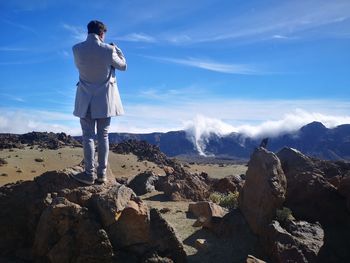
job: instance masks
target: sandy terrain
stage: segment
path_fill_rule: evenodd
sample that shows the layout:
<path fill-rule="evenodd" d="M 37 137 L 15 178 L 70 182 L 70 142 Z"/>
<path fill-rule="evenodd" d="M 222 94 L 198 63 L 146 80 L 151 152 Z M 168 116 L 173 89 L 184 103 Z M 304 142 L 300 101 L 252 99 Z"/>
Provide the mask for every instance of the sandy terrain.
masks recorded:
<path fill-rule="evenodd" d="M 8 183 L 15 182 L 19 180 L 31 180 L 35 177 L 49 170 L 58 170 L 73 166 L 81 162 L 83 158 L 83 148 L 66 147 L 56 150 L 52 150 L 46 149 L 42 150 L 37 147 L 31 149 L 27 147 L 24 149 L 15 149 L 11 150 L 7 149 L 0 151 L 0 157 L 7 161 L 7 164 L 0 166 L 0 186 Z M 138 161 L 136 156 L 132 154 L 124 155 L 110 152 L 109 157 L 109 164 L 114 174 L 118 177 L 131 177 L 143 171 L 151 170 L 157 174 L 164 175 L 164 171 L 157 164 L 146 161 Z M 245 173 L 246 169 L 245 165 L 229 164 L 222 165 L 214 164 L 194 164 L 187 167 L 192 172 L 207 172 L 211 177 L 220 178 L 234 174 L 240 174 Z"/>
<path fill-rule="evenodd" d="M 209 177 L 216 178 L 222 178 L 226 177 L 230 175 L 238 175 L 245 174 L 247 169 L 247 166 L 240 164 L 194 164 L 192 165 L 188 165 L 190 166 L 189 171 L 194 172 L 202 172 L 202 171 L 206 172 L 209 176 Z"/>
<path fill-rule="evenodd" d="M 188 262 L 196 262 L 209 263 L 214 262 L 218 263 L 235 262 L 245 262 L 248 253 L 252 253 L 254 249 L 253 245 L 253 241 L 246 237 L 244 242 L 239 238 L 221 238 L 216 236 L 212 233 L 200 227 L 192 227 L 196 219 L 187 212 L 190 201 L 169 201 L 162 192 L 153 192 L 142 196 L 141 197 L 150 207 L 160 209 L 166 208 L 170 211 L 162 214 L 169 224 L 174 228 L 179 239 L 183 242 L 186 253 L 188 256 Z M 205 239 L 208 243 L 208 249 L 197 249 L 194 242 L 198 239 Z"/>

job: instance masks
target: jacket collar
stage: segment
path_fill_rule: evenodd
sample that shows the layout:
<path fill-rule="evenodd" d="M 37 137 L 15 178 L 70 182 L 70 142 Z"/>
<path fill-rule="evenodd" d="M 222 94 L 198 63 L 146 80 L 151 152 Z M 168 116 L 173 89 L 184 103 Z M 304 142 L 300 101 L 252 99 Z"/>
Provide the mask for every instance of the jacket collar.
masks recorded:
<path fill-rule="evenodd" d="M 88 34 L 87 39 L 87 41 L 96 41 L 94 42 L 98 41 L 96 42 L 101 42 L 101 41 L 98 35 L 93 33 L 89 33 L 91 34 Z"/>

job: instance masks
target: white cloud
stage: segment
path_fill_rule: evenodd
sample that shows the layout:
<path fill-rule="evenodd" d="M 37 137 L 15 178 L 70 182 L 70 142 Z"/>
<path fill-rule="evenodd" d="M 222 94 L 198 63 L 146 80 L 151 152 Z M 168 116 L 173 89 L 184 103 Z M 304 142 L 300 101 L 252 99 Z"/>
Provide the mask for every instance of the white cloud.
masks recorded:
<path fill-rule="evenodd" d="M 157 57 L 147 56 L 149 58 L 162 61 L 193 67 L 204 69 L 217 72 L 232 74 L 238 74 L 251 75 L 264 74 L 263 72 L 258 70 L 251 65 L 245 64 L 232 64 L 222 63 L 210 60 L 203 60 L 195 58 L 180 59 L 176 58 L 161 57 Z"/>
<path fill-rule="evenodd" d="M 123 41 L 137 42 L 141 42 L 152 43 L 156 42 L 156 39 L 153 37 L 149 35 L 142 33 L 132 33 L 124 36 L 118 37 L 115 38 L 115 39 Z"/>
<path fill-rule="evenodd" d="M 253 8 L 245 10 L 240 14 L 232 15 L 232 10 L 222 10 L 220 16 L 214 16 L 206 21 L 192 26 L 185 30 L 179 32 L 173 31 L 167 32 L 169 40 L 173 36 L 187 36 L 187 38 L 182 40 L 183 44 L 220 41 L 226 40 L 245 41 L 253 41 L 253 42 L 271 39 L 271 36 L 288 36 L 294 39 L 296 34 L 298 34 L 298 39 L 302 39 L 301 35 L 306 38 L 315 37 L 330 36 L 327 32 L 320 30 L 322 27 L 336 25 L 343 25 L 333 29 L 336 31 L 345 29 L 349 34 L 350 2 L 346 0 L 323 1 L 313 0 L 307 1 L 297 0 L 295 1 L 276 1 L 276 3 L 257 9 Z M 310 35 L 309 32 L 317 29 L 317 34 Z M 344 32 L 339 36 L 344 35 Z"/>
<path fill-rule="evenodd" d="M 329 128 L 345 123 L 350 123 L 350 102 L 346 101 L 316 100 L 238 100 L 227 99 L 217 100 L 203 99 L 196 101 L 183 101 L 170 98 L 162 103 L 132 103 L 124 102 L 126 115 L 112 119 L 111 132 L 125 132 L 138 133 L 163 132 L 187 129 L 193 141 L 199 144 L 204 142 L 209 134 L 213 132 L 220 136 L 233 132 L 240 132 L 252 137 L 273 136 L 286 132 L 291 132 L 312 121 L 320 121 Z M 74 135 L 81 134 L 79 120 L 70 113 L 64 113 L 52 111 L 44 111 L 15 108 L 0 108 L 0 133 L 23 133 L 33 131 L 45 131 L 64 132 Z"/>
<path fill-rule="evenodd" d="M 87 31 L 83 28 L 80 26 L 75 26 L 67 24 L 63 24 L 63 28 L 64 28 L 70 32 L 73 36 L 73 38 L 79 41 L 83 41 L 85 40 L 87 35 Z"/>
<path fill-rule="evenodd" d="M 81 134 L 79 119 L 74 117 L 70 114 L 66 114 L 58 112 L 41 111 L 37 110 L 23 109 L 12 109 L 0 108 L 0 133 L 13 133 L 20 134 L 29 132 L 34 131 L 41 131 L 64 132 L 73 135 L 77 135 Z M 75 121 L 77 124 L 70 124 Z"/>
<path fill-rule="evenodd" d="M 339 116 L 327 115 L 315 112 L 309 112 L 299 109 L 285 115 L 280 120 L 267 120 L 255 125 L 244 125 L 234 126 L 226 123 L 218 119 L 209 118 L 201 115 L 196 116 L 193 120 L 186 123 L 185 128 L 188 136 L 195 146 L 197 150 L 201 155 L 205 155 L 205 147 L 210 135 L 215 134 L 221 137 L 222 136 L 232 133 L 240 133 L 248 137 L 258 138 L 267 137 L 274 137 L 283 134 L 295 132 L 303 126 L 314 121 L 322 122 L 327 128 L 332 128 L 342 124 L 350 124 L 350 115 L 346 116 Z"/>

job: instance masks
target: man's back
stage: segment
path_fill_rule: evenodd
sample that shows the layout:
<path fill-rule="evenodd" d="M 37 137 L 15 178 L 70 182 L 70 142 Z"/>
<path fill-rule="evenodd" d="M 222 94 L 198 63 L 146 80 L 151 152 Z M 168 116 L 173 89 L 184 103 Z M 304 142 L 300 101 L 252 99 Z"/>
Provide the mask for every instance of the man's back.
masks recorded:
<path fill-rule="evenodd" d="M 99 40 L 97 35 L 93 34 L 89 34 L 87 40 L 83 42 L 79 43 L 73 47 L 73 50 L 75 63 L 79 71 L 79 76 L 81 84 L 85 86 L 93 86 L 97 87 L 105 83 L 106 83 L 110 73 L 112 64 L 112 60 L 113 46 L 104 43 Z"/>

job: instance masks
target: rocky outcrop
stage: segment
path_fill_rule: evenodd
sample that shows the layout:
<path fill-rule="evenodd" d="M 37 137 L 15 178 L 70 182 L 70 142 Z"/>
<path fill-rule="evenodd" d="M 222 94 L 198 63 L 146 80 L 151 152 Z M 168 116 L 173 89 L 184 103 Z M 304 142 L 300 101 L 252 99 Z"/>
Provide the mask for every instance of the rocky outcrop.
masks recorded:
<path fill-rule="evenodd" d="M 150 214 L 151 223 L 152 243 L 155 249 L 161 256 L 172 259 L 175 263 L 176 262 L 182 263 L 187 262 L 186 252 L 185 254 L 184 248 L 182 243 L 177 236 L 173 228 L 170 226 L 157 209 L 151 209 Z"/>
<path fill-rule="evenodd" d="M 288 226 L 288 230 L 284 229 L 277 221 L 273 221 L 269 226 L 264 237 L 264 246 L 268 246 L 267 250 L 270 251 L 272 260 L 275 262 L 319 262 L 318 258 L 320 250 L 323 245 L 324 236 L 324 232 L 319 224 L 313 224 L 303 221 L 291 221 Z"/>
<path fill-rule="evenodd" d="M 137 175 L 128 182 L 128 187 L 129 187 L 138 195 L 143 195 L 149 192 L 151 192 L 155 190 L 155 185 L 158 180 L 158 176 L 156 175 L 151 171 L 146 171 Z"/>
<path fill-rule="evenodd" d="M 346 198 L 347 206 L 348 211 L 350 212 L 350 174 L 341 179 L 339 183 L 338 190 L 338 191 L 342 196 Z"/>
<path fill-rule="evenodd" d="M 281 207 L 284 201 L 287 185 L 286 178 L 282 169 L 279 159 L 274 153 L 270 152 L 263 148 L 257 148 L 252 155 L 248 165 L 248 169 L 246 175 L 246 181 L 239 195 L 239 208 L 242 212 L 254 234 L 262 235 L 265 229 L 275 217 L 276 209 Z"/>
<path fill-rule="evenodd" d="M 117 144 L 111 144 L 110 149 L 114 152 L 120 154 L 127 154 L 131 153 L 137 156 L 140 161 L 144 161 L 145 160 L 156 163 L 156 164 L 161 165 L 165 165 L 172 166 L 173 162 L 163 153 L 160 151 L 159 147 L 156 146 L 148 143 L 149 142 L 143 141 L 132 140 L 128 140 Z"/>
<path fill-rule="evenodd" d="M 181 168 L 175 167 L 175 169 L 172 169 L 172 173 L 167 175 L 163 177 L 159 177 L 159 181 L 156 187 L 157 190 L 162 191 L 172 200 L 176 201 L 183 200 L 202 201 L 208 199 L 210 194 L 210 180 L 207 174 L 203 173 L 199 174 L 192 174 L 188 172 Z"/>
<path fill-rule="evenodd" d="M 81 147 L 81 144 L 71 136 L 64 133 L 42 132 L 32 132 L 20 135 L 12 134 L 0 134 L 0 149 L 23 148 L 28 145 L 32 146 L 36 145 L 41 148 L 50 149 L 56 149 L 60 148 L 64 146 L 70 146 Z"/>
<path fill-rule="evenodd" d="M 227 177 L 219 179 L 212 179 L 211 182 L 212 180 L 211 186 L 212 184 L 211 191 L 213 191 L 225 194 L 232 192 L 240 191 L 242 188 L 244 184 L 244 181 L 240 176 L 236 175 L 232 175 Z"/>
<path fill-rule="evenodd" d="M 172 250 L 170 242 L 163 244 L 160 250 L 154 244 L 164 239 L 155 225 L 161 226 L 156 216 L 150 216 L 150 211 L 146 204 L 142 202 L 130 188 L 116 183 L 113 173 L 108 169 L 108 181 L 101 185 L 84 186 L 72 179 L 69 175 L 82 172 L 82 167 L 77 166 L 69 169 L 47 172 L 31 181 L 14 184 L 9 184 L 0 188 L 0 256 L 16 260 L 23 259 L 38 262 L 112 262 L 147 261 L 150 256 L 159 255 L 165 260 L 164 251 Z"/>
<path fill-rule="evenodd" d="M 284 148 L 276 155 L 280 158 L 283 170 L 286 176 L 288 183 L 285 206 L 290 208 L 293 212 L 294 216 L 303 220 L 314 222 L 318 221 L 325 225 L 334 224 L 344 224 L 349 220 L 349 216 L 346 210 L 346 205 L 344 197 L 341 196 L 334 185 L 327 181 L 324 176 L 324 171 L 310 158 L 295 149 L 289 148 Z"/>
<path fill-rule="evenodd" d="M 113 248 L 106 232 L 91 216 L 86 209 L 77 204 L 71 202 L 62 196 L 61 198 L 55 198 L 51 204 L 44 210 L 40 218 L 35 235 L 33 250 L 33 255 L 36 260 L 40 260 L 51 262 L 81 262 L 85 261 L 90 262 L 111 262 L 113 257 Z"/>

